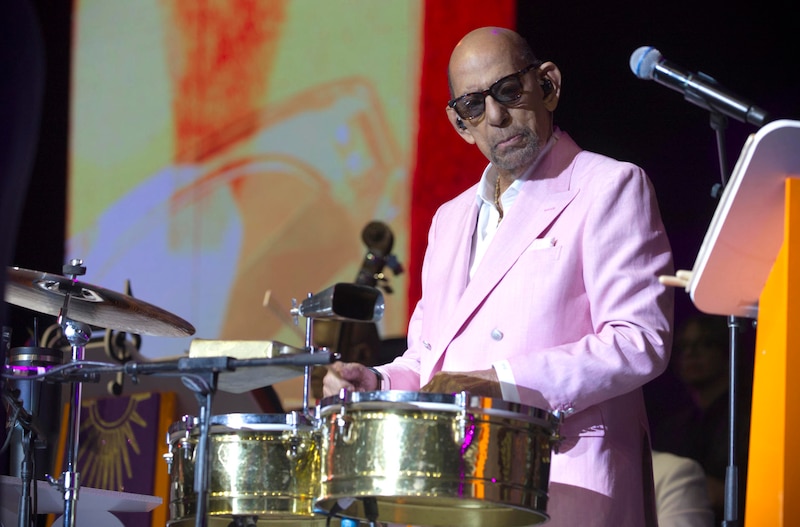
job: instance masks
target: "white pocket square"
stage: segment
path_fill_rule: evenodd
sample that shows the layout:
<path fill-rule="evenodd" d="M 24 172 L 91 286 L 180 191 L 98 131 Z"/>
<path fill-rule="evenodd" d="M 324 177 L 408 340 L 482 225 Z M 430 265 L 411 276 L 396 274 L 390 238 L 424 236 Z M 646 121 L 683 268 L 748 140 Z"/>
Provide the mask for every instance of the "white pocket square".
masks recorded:
<path fill-rule="evenodd" d="M 535 239 L 529 246 L 527 250 L 538 250 L 550 248 L 555 247 L 556 243 L 556 238 L 551 236 L 552 237 L 539 238 Z"/>

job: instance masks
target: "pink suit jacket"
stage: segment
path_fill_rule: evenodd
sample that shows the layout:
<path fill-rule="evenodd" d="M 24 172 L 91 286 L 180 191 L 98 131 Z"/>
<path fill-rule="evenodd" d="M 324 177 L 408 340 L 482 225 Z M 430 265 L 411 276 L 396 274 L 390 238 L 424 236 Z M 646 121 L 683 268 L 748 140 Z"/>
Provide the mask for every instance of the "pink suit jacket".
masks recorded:
<path fill-rule="evenodd" d="M 565 438 L 552 458 L 548 510 L 551 526 L 595 526 L 638 527 L 655 525 L 648 428 L 640 386 L 662 373 L 669 359 L 674 292 L 659 284 L 657 276 L 672 273 L 671 253 L 650 180 L 639 167 L 580 149 L 567 134 L 556 129 L 557 140 L 521 188 L 513 207 L 508 211 L 472 280 L 468 278 L 471 244 L 478 214 L 476 185 L 441 207 L 432 221 L 422 275 L 423 293 L 409 324 L 407 352 L 381 369 L 393 390 L 418 390 L 438 371 L 466 371 L 490 368 L 498 360 L 508 360 L 523 404 L 566 414 L 559 433 Z"/>

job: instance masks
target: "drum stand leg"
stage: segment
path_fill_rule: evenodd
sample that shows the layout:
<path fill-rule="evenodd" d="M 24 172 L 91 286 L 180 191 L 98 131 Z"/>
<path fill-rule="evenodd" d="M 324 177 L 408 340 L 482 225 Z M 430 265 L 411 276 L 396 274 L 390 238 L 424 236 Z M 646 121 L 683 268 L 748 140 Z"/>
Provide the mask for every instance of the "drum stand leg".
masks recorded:
<path fill-rule="evenodd" d="M 207 374 L 184 376 L 181 382 L 194 392 L 200 406 L 198 419 L 200 431 L 196 453 L 194 488 L 197 498 L 197 504 L 195 522 L 195 527 L 206 527 L 208 523 L 209 455 L 209 447 L 208 447 L 212 398 L 217 386 L 218 372 L 208 372 Z"/>
<path fill-rule="evenodd" d="M 365 516 L 369 523 L 370 527 L 378 527 L 377 517 L 378 519 L 378 509 L 377 502 L 376 498 L 363 498 L 362 500 L 365 513 Z"/>

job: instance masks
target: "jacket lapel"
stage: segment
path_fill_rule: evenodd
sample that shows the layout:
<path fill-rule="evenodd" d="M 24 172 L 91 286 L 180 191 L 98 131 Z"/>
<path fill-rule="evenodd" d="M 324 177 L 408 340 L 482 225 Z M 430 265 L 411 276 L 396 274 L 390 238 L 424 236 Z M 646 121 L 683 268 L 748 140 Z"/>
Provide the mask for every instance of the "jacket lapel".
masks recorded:
<path fill-rule="evenodd" d="M 477 218 L 477 208 L 470 208 L 471 217 L 463 218 L 465 223 L 462 235 L 469 233 L 458 252 L 460 256 L 457 261 L 466 262 L 465 267 L 452 275 L 466 285 L 463 291 L 437 340 L 440 344 L 450 342 L 487 296 L 535 239 L 541 236 L 578 193 L 578 189 L 570 188 L 571 170 L 567 170 L 580 148 L 565 134 L 561 138 L 539 168 L 534 178 L 526 180 L 523 184 L 512 208 L 504 218 L 474 276 L 473 280 L 467 283 L 467 277 L 472 236 Z M 440 354 L 444 352 L 446 345 L 436 347 Z"/>

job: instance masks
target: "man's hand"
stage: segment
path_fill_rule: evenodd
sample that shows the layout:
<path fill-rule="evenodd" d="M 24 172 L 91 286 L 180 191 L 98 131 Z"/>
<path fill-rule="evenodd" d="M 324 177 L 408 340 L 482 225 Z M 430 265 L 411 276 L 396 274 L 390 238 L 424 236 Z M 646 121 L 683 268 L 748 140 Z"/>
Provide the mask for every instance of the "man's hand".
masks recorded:
<path fill-rule="evenodd" d="M 453 393 L 466 391 L 473 395 L 495 398 L 502 398 L 502 394 L 500 384 L 494 369 L 466 372 L 437 372 L 428 384 L 422 387 L 421 391 L 431 393 Z"/>
<path fill-rule="evenodd" d="M 346 389 L 352 391 L 375 391 L 378 387 L 378 381 L 375 373 L 365 366 L 359 363 L 336 362 L 327 366 L 327 372 L 323 380 L 323 396 L 325 397 L 337 395 L 341 389 Z"/>

